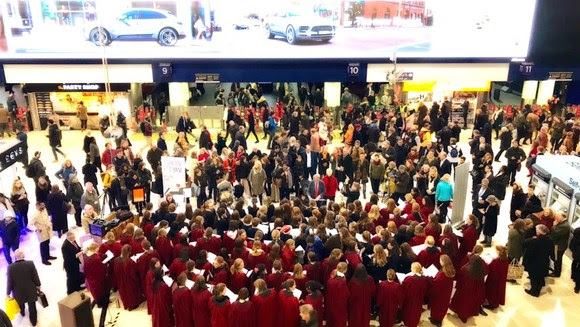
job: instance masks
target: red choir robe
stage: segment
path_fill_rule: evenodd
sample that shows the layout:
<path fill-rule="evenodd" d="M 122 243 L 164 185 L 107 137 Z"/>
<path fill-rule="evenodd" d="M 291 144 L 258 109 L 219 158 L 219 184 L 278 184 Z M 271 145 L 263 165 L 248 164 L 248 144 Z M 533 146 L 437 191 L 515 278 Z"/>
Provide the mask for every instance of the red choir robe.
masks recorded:
<path fill-rule="evenodd" d="M 217 237 L 213 237 L 210 239 L 206 239 L 205 237 L 201 237 L 197 239 L 196 247 L 198 252 L 202 250 L 213 253 L 217 255 L 220 254 L 221 244 L 221 239 Z"/>
<path fill-rule="evenodd" d="M 315 311 L 316 310 L 318 318 L 318 326 L 323 326 L 323 320 L 324 316 L 323 309 L 323 296 L 321 292 L 320 291 L 316 291 L 315 293 L 307 295 L 304 299 L 304 304 L 311 304 Z"/>
<path fill-rule="evenodd" d="M 486 289 L 486 298 L 490 307 L 492 308 L 496 308 L 500 305 L 505 305 L 506 284 L 509 265 L 509 261 L 496 258 L 488 265 L 489 273 L 485 283 Z"/>
<path fill-rule="evenodd" d="M 147 223 L 144 227 L 143 225 L 143 230 L 145 238 L 149 239 L 151 234 L 151 232 L 155 226 L 151 223 Z"/>
<path fill-rule="evenodd" d="M 138 258 L 136 262 L 138 271 L 139 272 L 140 280 L 142 285 L 142 289 L 146 296 L 146 277 L 147 273 L 149 270 L 149 265 L 152 258 L 156 258 L 159 259 L 159 255 L 158 254 L 155 250 L 151 250 L 150 252 L 145 252 Z"/>
<path fill-rule="evenodd" d="M 168 266 L 172 263 L 173 257 L 173 247 L 169 239 L 165 237 L 161 237 L 156 240 L 155 247 L 160 256 L 161 261 L 164 265 Z"/>
<path fill-rule="evenodd" d="M 228 288 L 234 293 L 237 294 L 241 288 L 248 287 L 248 283 L 249 279 L 248 279 L 247 275 L 242 272 L 239 273 L 231 274 L 229 280 Z"/>
<path fill-rule="evenodd" d="M 108 291 L 107 291 L 110 287 L 110 281 L 107 277 L 108 269 L 106 265 L 102 263 L 103 258 L 100 254 L 96 253 L 89 257 L 85 255 L 83 259 L 84 265 L 84 269 L 85 281 L 87 288 L 90 292 L 94 300 L 99 303 Z"/>
<path fill-rule="evenodd" d="M 236 259 L 241 258 L 245 265 L 247 264 L 248 260 L 249 251 L 248 250 L 244 248 L 242 251 L 239 251 L 235 249 L 231 252 L 231 260 L 233 263 Z"/>
<path fill-rule="evenodd" d="M 164 283 L 165 282 L 161 282 L 155 287 L 154 285 L 152 288 L 153 305 L 152 316 L 152 327 L 173 327 L 174 325 L 171 288 Z"/>
<path fill-rule="evenodd" d="M 294 279 L 296 286 L 296 288 L 302 291 L 301 299 L 305 297 L 306 295 L 306 284 L 309 280 L 309 277 L 306 275 L 304 275 L 303 278 L 295 278 L 295 275 L 293 279 Z"/>
<path fill-rule="evenodd" d="M 259 251 L 259 255 L 252 255 L 252 253 L 249 253 L 245 262 L 248 270 L 252 270 L 257 267 L 258 264 L 264 264 L 265 267 L 268 267 L 269 263 L 269 261 L 267 257 L 267 254 L 263 251 Z"/>
<path fill-rule="evenodd" d="M 224 284 L 228 285 L 229 276 L 229 272 L 224 268 L 222 268 L 215 270 L 215 269 L 211 272 L 213 276 L 212 279 L 211 284 L 216 285 L 220 283 L 224 283 Z"/>
<path fill-rule="evenodd" d="M 452 233 L 448 234 L 444 234 L 440 237 L 438 246 L 442 245 L 445 239 L 449 239 L 450 240 L 453 256 L 451 256 L 452 261 L 455 268 L 457 262 L 459 247 L 458 243 L 458 239 L 456 235 Z"/>
<path fill-rule="evenodd" d="M 196 291 L 192 288 L 191 292 L 192 302 L 192 314 L 193 320 L 195 327 L 211 327 L 211 315 L 209 307 L 209 302 L 212 296 L 210 292 L 206 289 L 201 291 Z"/>
<path fill-rule="evenodd" d="M 402 316 L 405 326 L 410 327 L 417 327 L 420 321 L 422 311 L 422 307 L 427 290 L 428 283 L 425 277 L 416 275 L 412 275 L 405 278 L 402 284 L 403 293 L 404 295 L 402 305 Z"/>
<path fill-rule="evenodd" d="M 443 271 L 439 271 L 433 279 L 430 279 L 429 285 L 428 298 L 428 303 L 430 310 L 430 317 L 437 321 L 442 321 L 444 318 L 448 310 L 452 292 L 453 288 L 453 278 L 447 277 Z"/>
<path fill-rule="evenodd" d="M 485 284 L 484 280 L 478 280 L 474 279 L 469 275 L 468 266 L 464 266 L 458 271 L 456 278 L 457 279 L 456 290 L 450 304 L 450 309 L 456 313 L 460 319 L 465 320 L 469 319 L 470 317 L 479 315 L 480 308 L 485 300 Z M 487 267 L 485 267 L 486 273 L 487 275 Z"/>
<path fill-rule="evenodd" d="M 401 284 L 395 282 L 383 281 L 378 284 L 377 291 L 376 304 L 378 308 L 380 326 L 389 327 L 393 326 L 397 319 L 397 315 L 402 303 L 402 299 L 403 297 Z"/>
<path fill-rule="evenodd" d="M 228 322 L 229 317 L 229 313 L 231 305 L 229 299 L 226 297 L 218 296 L 220 297 L 212 297 L 209 301 L 209 306 L 211 314 L 211 319 L 212 327 L 229 327 Z"/>
<path fill-rule="evenodd" d="M 350 293 L 348 313 L 348 327 L 367 327 L 370 325 L 371 311 L 371 305 L 372 299 L 375 295 L 376 286 L 374 280 L 371 276 L 367 276 L 367 280 L 364 283 L 352 277 L 348 284 Z"/>
<path fill-rule="evenodd" d="M 172 298 L 175 317 L 175 327 L 194 327 L 194 323 L 192 311 L 192 299 L 190 291 L 187 287 L 179 287 L 173 291 Z"/>
<path fill-rule="evenodd" d="M 187 270 L 187 263 L 185 262 L 180 261 L 180 259 L 176 258 L 171 264 L 168 269 L 169 269 L 169 275 L 172 279 L 176 280 L 179 275 Z"/>
<path fill-rule="evenodd" d="M 287 280 L 291 277 L 288 273 L 271 273 L 273 274 L 268 274 L 265 279 L 265 281 L 268 287 L 274 289 L 277 293 L 281 288 L 281 284 Z"/>
<path fill-rule="evenodd" d="M 304 271 L 306 271 L 309 279 L 312 280 L 316 281 L 322 284 L 323 280 L 322 275 L 322 267 L 320 263 L 316 262 L 315 264 L 308 264 L 304 266 Z"/>
<path fill-rule="evenodd" d="M 203 237 L 204 233 L 204 230 L 200 228 L 193 228 L 190 233 L 190 237 L 189 241 L 191 242 L 195 242 L 199 239 L 197 238 Z"/>
<path fill-rule="evenodd" d="M 431 236 L 434 238 L 435 242 L 435 244 L 439 244 L 440 235 L 440 230 L 438 230 L 435 228 L 430 224 L 429 224 L 425 227 L 424 231 L 426 236 Z"/>
<path fill-rule="evenodd" d="M 423 267 L 427 268 L 432 265 L 435 265 L 438 269 L 440 268 L 440 264 L 439 259 L 441 255 L 441 253 L 437 247 L 433 246 L 434 247 L 429 247 L 424 249 L 418 254 L 417 258 L 417 262 L 419 262 L 422 266 Z"/>
<path fill-rule="evenodd" d="M 147 302 L 147 304 L 148 314 L 151 315 L 153 310 L 153 293 L 152 289 L 154 278 L 154 270 L 148 270 L 146 274 L 145 281 L 145 294 Z"/>
<path fill-rule="evenodd" d="M 343 255 L 348 265 L 349 272 L 352 273 L 359 264 L 362 264 L 362 260 L 359 254 L 355 252 L 347 252 Z"/>
<path fill-rule="evenodd" d="M 178 243 L 174 246 L 173 251 L 173 258 L 178 258 L 180 254 L 183 249 L 188 249 L 189 254 L 189 258 L 193 260 L 198 259 L 196 258 L 198 257 L 194 256 L 195 252 L 195 248 L 191 245 L 186 245 L 179 243 Z"/>
<path fill-rule="evenodd" d="M 130 245 L 132 249 L 132 254 L 135 255 L 141 253 L 145 252 L 144 251 L 143 246 L 142 248 L 141 242 L 138 242 L 134 240 L 131 240 Z"/>
<path fill-rule="evenodd" d="M 295 263 L 296 263 L 297 256 L 295 252 L 289 248 L 285 247 L 281 252 L 281 256 L 282 266 L 284 271 L 287 272 L 293 271 Z"/>
<path fill-rule="evenodd" d="M 121 243 L 117 241 L 109 245 L 108 243 L 102 243 L 99 247 L 99 254 L 103 255 L 104 256 L 107 251 L 111 251 L 113 253 L 114 257 L 116 257 L 120 256 L 121 252 L 122 245 Z"/>
<path fill-rule="evenodd" d="M 256 313 L 256 327 L 267 327 L 276 326 L 278 315 L 278 306 L 277 295 L 274 289 L 269 289 L 261 293 L 254 295 L 251 300 L 254 304 Z"/>
<path fill-rule="evenodd" d="M 282 327 L 295 327 L 299 326 L 300 321 L 299 308 L 299 300 L 294 296 L 292 292 L 285 290 L 281 290 L 278 294 L 278 308 L 279 318 L 277 326 Z"/>
<path fill-rule="evenodd" d="M 410 240 L 409 244 L 412 246 L 414 246 L 423 245 L 425 242 L 426 236 L 415 236 Z"/>
<path fill-rule="evenodd" d="M 478 238 L 477 231 L 475 227 L 469 224 L 463 231 L 463 236 L 459 240 L 460 245 L 457 258 L 457 262 L 461 262 L 468 252 L 471 252 L 476 244 Z M 460 266 L 454 268 L 458 271 L 462 267 Z"/>
<path fill-rule="evenodd" d="M 115 278 L 121 299 L 126 310 L 132 310 L 138 307 L 144 300 L 143 293 L 141 289 L 141 283 L 139 279 L 139 275 L 136 263 L 129 258 L 124 260 L 120 257 L 114 260 L 114 272 Z"/>
<path fill-rule="evenodd" d="M 348 306 L 350 294 L 345 277 L 335 277 L 329 279 L 327 282 L 327 290 L 325 300 L 325 317 L 327 322 L 327 326 L 340 327 L 346 327 L 347 323 Z"/>
<path fill-rule="evenodd" d="M 322 261 L 322 271 L 323 285 L 326 285 L 334 268 L 335 270 L 338 264 L 340 262 L 338 261 L 331 262 L 328 257 Z"/>
<path fill-rule="evenodd" d="M 235 239 L 237 236 L 237 231 L 227 231 L 225 232 L 224 232 L 221 238 L 222 240 L 222 246 L 226 248 L 229 253 L 231 253 L 234 247 L 235 243 Z M 229 232 L 231 234 L 229 235 L 228 234 Z M 233 238 L 229 236 L 233 236 Z"/>
<path fill-rule="evenodd" d="M 249 301 L 243 303 L 236 301 L 231 305 L 229 315 L 230 327 L 255 327 L 257 318 L 255 308 L 253 303 Z"/>

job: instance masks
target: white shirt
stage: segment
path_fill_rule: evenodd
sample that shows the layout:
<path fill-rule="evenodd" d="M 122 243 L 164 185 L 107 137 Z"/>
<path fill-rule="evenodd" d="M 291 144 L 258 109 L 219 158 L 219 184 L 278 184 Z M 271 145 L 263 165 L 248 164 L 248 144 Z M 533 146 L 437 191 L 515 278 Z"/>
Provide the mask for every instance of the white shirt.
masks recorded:
<path fill-rule="evenodd" d="M 311 168 L 311 152 L 308 152 L 306 153 L 307 157 L 306 162 L 306 166 L 307 168 Z"/>

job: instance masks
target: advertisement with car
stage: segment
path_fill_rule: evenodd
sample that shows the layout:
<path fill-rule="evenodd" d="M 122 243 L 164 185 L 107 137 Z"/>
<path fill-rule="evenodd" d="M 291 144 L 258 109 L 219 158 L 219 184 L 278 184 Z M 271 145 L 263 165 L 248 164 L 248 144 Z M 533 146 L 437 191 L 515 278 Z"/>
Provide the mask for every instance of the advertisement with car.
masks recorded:
<path fill-rule="evenodd" d="M 430 0 L 420 1 L 398 0 L 190 0 L 0 0 L 0 24 L 6 40 L 4 47 L 0 47 L 0 59 L 77 58 L 147 58 L 151 59 L 206 58 L 224 59 L 233 58 L 388 58 L 396 57 L 431 58 L 500 58 L 523 57 L 527 55 L 536 0 Z M 517 11 L 517 25 L 513 22 Z"/>

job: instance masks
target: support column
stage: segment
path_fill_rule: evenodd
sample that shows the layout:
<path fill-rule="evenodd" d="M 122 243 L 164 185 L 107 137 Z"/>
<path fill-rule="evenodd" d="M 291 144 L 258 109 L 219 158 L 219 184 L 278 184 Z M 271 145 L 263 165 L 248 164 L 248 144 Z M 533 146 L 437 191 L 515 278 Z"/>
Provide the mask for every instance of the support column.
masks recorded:
<path fill-rule="evenodd" d="M 538 81 L 534 80 L 526 80 L 528 81 L 524 81 L 522 93 L 521 97 L 522 97 L 523 102 L 524 106 L 526 104 L 533 104 L 536 97 L 537 92 L 538 88 Z"/>
<path fill-rule="evenodd" d="M 545 105 L 548 101 L 553 95 L 554 90 L 555 86 L 555 80 L 546 80 L 544 81 L 540 81 L 539 86 L 538 92 L 536 100 L 536 104 L 541 105 Z"/>
<path fill-rule="evenodd" d="M 140 107 L 143 102 L 143 95 L 141 85 L 140 83 L 131 83 L 130 94 L 131 103 L 135 106 Z"/>

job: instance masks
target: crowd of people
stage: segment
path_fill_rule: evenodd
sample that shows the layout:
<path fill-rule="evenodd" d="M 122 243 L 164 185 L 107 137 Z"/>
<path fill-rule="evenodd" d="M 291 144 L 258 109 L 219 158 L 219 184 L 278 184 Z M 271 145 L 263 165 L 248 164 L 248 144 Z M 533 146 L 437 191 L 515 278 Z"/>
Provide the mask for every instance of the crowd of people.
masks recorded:
<path fill-rule="evenodd" d="M 570 244 L 571 227 L 565 215 L 542 206 L 531 184 L 524 188 L 514 179 L 518 170 L 532 165 L 537 155 L 576 153 L 580 131 L 580 120 L 562 118 L 563 111 L 535 113 L 527 106 L 510 118 L 488 110 L 485 104 L 477 110 L 468 154 L 460 148 L 461 122 L 450 121 L 451 102 L 447 100 L 410 111 L 355 106 L 346 90 L 340 117 L 297 100 L 291 95 L 281 98 L 274 108 L 250 102 L 247 108 L 228 107 L 225 131 L 213 136 L 205 126 L 200 126 L 196 142 L 188 138 L 195 126 L 184 112 L 177 125 L 178 137 L 170 150 L 164 132 L 150 145 L 145 158 L 133 151 L 129 138 L 121 137 L 100 150 L 95 137 L 85 134 L 84 188 L 71 161 L 66 160 L 54 177 L 60 179 L 66 193 L 47 174 L 38 151 L 27 165 L 26 175 L 35 181 L 36 207 L 32 222 L 25 221 L 29 204 L 22 204 L 27 194 L 18 180 L 10 198 L 0 196 L 0 206 L 12 206 L 14 215 L 4 213 L 2 240 L 7 261 L 11 262 L 11 250 L 18 249 L 18 236 L 32 225 L 40 236 L 43 264 L 51 264 L 47 246 L 53 230 L 66 237 L 62 249 L 67 279 L 67 294 L 87 288 L 96 304 L 102 308 L 100 326 L 104 325 L 111 292 L 117 292 L 126 311 L 136 309 L 145 301 L 154 326 L 324 326 L 368 326 L 373 316 L 385 327 L 401 322 L 406 326 L 419 326 L 424 305 L 430 310 L 429 321 L 440 327 L 449 309 L 464 322 L 504 305 L 509 266 L 523 261 L 531 282 L 530 295 L 539 296 L 547 276 L 560 277 L 563 254 L 569 247 L 573 254 L 572 277 L 576 283 L 575 292 L 580 291 L 580 230 L 575 230 Z M 104 236 L 102 244 L 93 243 L 81 249 L 67 224 L 67 214 L 74 214 L 76 224 L 88 233 L 88 227 L 105 209 L 105 203 L 112 212 L 120 206 L 132 205 L 131 189 L 144 187 L 147 204 L 135 203 L 135 209 L 142 218 L 138 225 L 128 224 L 118 239 L 112 232 Z M 472 209 L 460 230 L 451 227 L 448 210 L 453 199 L 455 166 L 471 161 Z M 193 191 L 186 203 L 177 203 L 171 194 L 165 194 L 161 165 L 161 156 L 187 157 L 187 187 Z M 511 222 L 507 245 L 496 244 L 493 256 L 483 255 L 484 247 L 491 247 L 498 228 L 500 206 L 509 205 Z M 252 132 L 258 142 L 257 126 L 261 126 L 270 151 L 248 146 L 247 139 Z M 491 131 L 499 124 L 500 153 L 494 156 Z M 534 140 L 529 155 L 519 147 L 520 139 Z M 521 121 L 535 122 L 538 117 L 536 129 L 519 128 Z M 150 192 L 160 195 L 159 205 L 152 205 Z M 505 158 L 505 164 L 494 172 L 493 162 Z M 507 187 L 513 188 L 511 202 L 505 201 Z M 141 129 L 150 132 L 148 121 L 142 122 Z M 98 184 L 105 198 L 99 198 Z M 343 142 L 331 143 L 338 136 Z M 555 264 L 550 274 L 550 260 Z"/>

